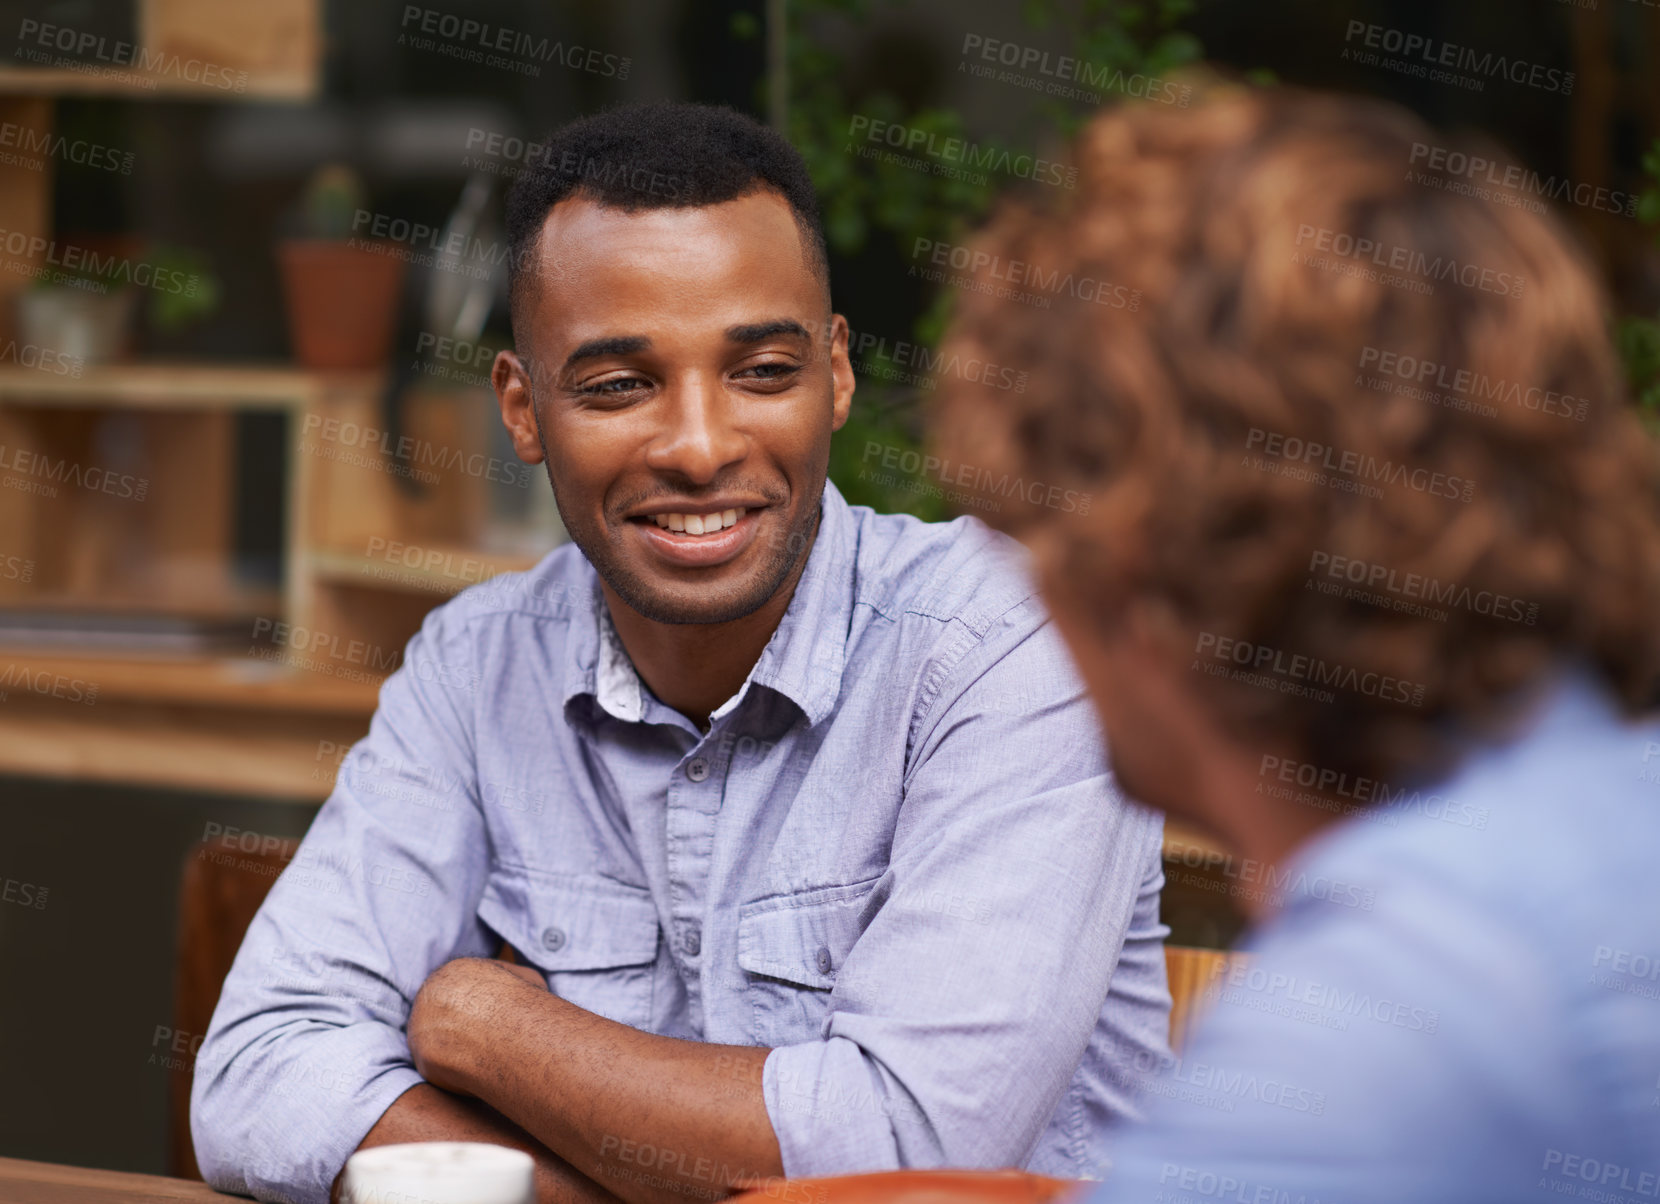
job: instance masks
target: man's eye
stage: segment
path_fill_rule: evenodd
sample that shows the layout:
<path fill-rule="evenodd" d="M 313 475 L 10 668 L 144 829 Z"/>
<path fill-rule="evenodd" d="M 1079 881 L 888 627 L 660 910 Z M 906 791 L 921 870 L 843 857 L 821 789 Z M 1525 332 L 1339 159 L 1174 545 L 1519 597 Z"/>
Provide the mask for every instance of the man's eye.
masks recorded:
<path fill-rule="evenodd" d="M 800 372 L 800 365 L 777 361 L 770 361 L 751 366 L 739 372 L 737 376 L 763 381 L 785 381 Z"/>
<path fill-rule="evenodd" d="M 639 378 L 622 377 L 624 378 L 611 378 L 589 385 L 580 386 L 576 391 L 582 395 L 593 396 L 615 397 L 623 395 L 644 384 Z"/>

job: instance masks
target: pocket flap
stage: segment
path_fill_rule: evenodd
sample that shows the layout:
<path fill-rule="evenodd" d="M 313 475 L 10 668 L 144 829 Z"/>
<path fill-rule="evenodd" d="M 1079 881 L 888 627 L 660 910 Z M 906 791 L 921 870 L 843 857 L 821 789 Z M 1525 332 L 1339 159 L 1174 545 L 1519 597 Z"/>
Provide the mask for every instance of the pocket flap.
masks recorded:
<path fill-rule="evenodd" d="M 477 912 L 480 919 L 505 939 L 531 963 L 548 972 L 607 969 L 655 962 L 659 941 L 658 913 L 648 890 L 592 876 L 553 876 L 530 871 L 497 867 L 486 886 Z"/>
<path fill-rule="evenodd" d="M 746 972 L 824 990 L 832 988 L 843 962 L 869 921 L 866 907 L 874 881 L 824 889 L 798 896 L 763 900 L 740 907 L 738 926 L 738 964 Z"/>

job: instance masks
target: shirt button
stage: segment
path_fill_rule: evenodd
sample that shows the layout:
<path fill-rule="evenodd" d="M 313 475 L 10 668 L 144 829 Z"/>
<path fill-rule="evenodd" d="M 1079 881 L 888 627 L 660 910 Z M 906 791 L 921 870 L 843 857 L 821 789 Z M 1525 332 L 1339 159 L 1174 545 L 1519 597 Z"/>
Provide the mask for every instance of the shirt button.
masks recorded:
<path fill-rule="evenodd" d="M 709 767 L 706 759 L 699 757 L 692 760 L 688 763 L 686 769 L 687 777 L 694 782 L 702 782 L 708 777 Z"/>
<path fill-rule="evenodd" d="M 827 975 L 831 972 L 833 964 L 832 956 L 828 948 L 821 946 L 816 952 L 816 964 L 820 973 Z"/>
<path fill-rule="evenodd" d="M 542 941 L 544 948 L 550 951 L 559 951 L 566 944 L 566 935 L 560 928 L 551 926 L 543 930 Z"/>
<path fill-rule="evenodd" d="M 686 932 L 683 943 L 685 951 L 689 956 L 697 956 L 701 949 L 701 939 L 699 929 L 693 928 Z"/>

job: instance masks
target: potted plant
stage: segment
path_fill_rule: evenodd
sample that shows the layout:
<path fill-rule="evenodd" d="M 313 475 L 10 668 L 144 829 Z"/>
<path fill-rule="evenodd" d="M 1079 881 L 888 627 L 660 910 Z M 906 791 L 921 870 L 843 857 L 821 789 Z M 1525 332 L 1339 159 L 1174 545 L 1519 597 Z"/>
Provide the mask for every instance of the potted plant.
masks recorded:
<path fill-rule="evenodd" d="M 67 239 L 61 264 L 35 282 L 19 299 L 18 319 L 23 342 L 51 351 L 61 358 L 91 364 L 121 359 L 130 349 L 134 313 L 142 296 L 148 321 L 158 330 L 171 332 L 210 315 L 218 306 L 220 287 L 207 256 L 201 251 L 126 236 Z"/>
<path fill-rule="evenodd" d="M 325 165 L 313 175 L 302 198 L 299 236 L 283 239 L 278 250 L 285 290 L 289 328 L 297 361 L 307 368 L 327 370 L 359 370 L 379 367 L 390 354 L 405 263 L 396 244 L 356 236 L 353 229 L 359 214 L 365 211 L 365 191 L 356 173 L 344 165 Z"/>

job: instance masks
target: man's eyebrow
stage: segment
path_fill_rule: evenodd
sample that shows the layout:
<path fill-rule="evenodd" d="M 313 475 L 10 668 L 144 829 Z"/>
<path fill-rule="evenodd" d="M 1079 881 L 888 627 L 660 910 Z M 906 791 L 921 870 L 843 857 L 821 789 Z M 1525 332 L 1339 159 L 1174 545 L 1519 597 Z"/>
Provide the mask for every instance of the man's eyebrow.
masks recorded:
<path fill-rule="evenodd" d="M 588 340 L 578 345 L 565 359 L 563 367 L 567 370 L 581 361 L 603 357 L 635 354 L 650 348 L 651 340 L 644 336 L 608 336 Z"/>
<path fill-rule="evenodd" d="M 792 319 L 776 319 L 762 322 L 732 326 L 724 332 L 727 341 L 738 344 L 746 344 L 758 342 L 780 335 L 788 335 L 811 341 L 811 337 L 806 328 L 800 323 Z"/>

